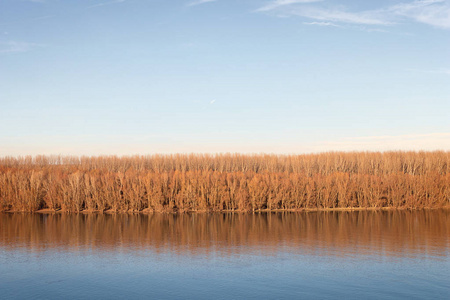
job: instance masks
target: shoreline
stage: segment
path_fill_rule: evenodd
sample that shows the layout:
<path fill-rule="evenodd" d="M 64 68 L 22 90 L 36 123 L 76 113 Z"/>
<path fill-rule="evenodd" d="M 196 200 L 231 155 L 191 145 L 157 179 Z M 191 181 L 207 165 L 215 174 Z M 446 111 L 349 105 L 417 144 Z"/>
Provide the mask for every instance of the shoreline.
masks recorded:
<path fill-rule="evenodd" d="M 132 214 L 139 215 L 160 214 L 207 214 L 220 213 L 227 214 L 232 213 L 243 214 L 266 213 L 287 213 L 320 212 L 342 212 L 377 211 L 411 211 L 434 210 L 450 210 L 450 206 L 445 206 L 441 207 L 429 207 L 417 208 L 395 207 L 366 207 L 332 208 L 321 208 L 313 209 L 309 208 L 299 209 L 271 209 L 253 210 L 223 210 L 219 211 L 207 210 L 197 210 L 175 211 L 157 211 L 145 209 L 141 211 L 117 211 L 109 210 L 105 211 L 93 210 L 85 210 L 77 212 L 46 209 L 42 209 L 35 211 L 13 211 L 15 210 L 0 211 L 0 213 L 15 214 L 13 213 L 34 214 L 106 214 L 110 215 L 121 214 Z"/>

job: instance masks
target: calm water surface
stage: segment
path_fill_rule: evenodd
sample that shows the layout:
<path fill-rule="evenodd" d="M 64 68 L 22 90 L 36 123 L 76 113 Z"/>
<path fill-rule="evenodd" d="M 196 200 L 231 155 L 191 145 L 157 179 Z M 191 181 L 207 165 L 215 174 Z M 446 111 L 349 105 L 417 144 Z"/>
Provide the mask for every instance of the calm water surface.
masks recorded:
<path fill-rule="evenodd" d="M 173 299 L 260 298 L 290 299 L 295 298 L 320 298 L 387 299 L 391 298 L 450 299 L 450 263 L 449 254 L 450 211 L 435 211 L 286 213 L 264 214 L 125 215 L 27 214 L 0 214 L 0 298 L 106 298 L 169 298 Z"/>

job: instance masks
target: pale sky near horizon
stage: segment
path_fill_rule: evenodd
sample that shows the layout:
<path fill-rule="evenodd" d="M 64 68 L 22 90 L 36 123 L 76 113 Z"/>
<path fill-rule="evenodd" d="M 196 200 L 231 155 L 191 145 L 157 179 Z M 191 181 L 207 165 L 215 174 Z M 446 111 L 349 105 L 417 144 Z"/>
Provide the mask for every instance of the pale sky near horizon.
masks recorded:
<path fill-rule="evenodd" d="M 397 0 L 364 1 L 348 0 L 133 0 L 0 0 L 0 155 L 71 154 L 77 155 L 170 153 L 179 152 L 241 152 L 298 153 L 341 150 L 450 150 L 450 0 L 401 1 Z"/>

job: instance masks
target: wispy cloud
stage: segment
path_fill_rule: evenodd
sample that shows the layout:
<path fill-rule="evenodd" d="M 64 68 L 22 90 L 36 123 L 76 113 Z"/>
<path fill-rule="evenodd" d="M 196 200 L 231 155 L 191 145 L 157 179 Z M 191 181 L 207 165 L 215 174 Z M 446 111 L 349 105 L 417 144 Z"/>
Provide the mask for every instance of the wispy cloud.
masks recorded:
<path fill-rule="evenodd" d="M 37 47 L 41 47 L 44 45 L 39 44 L 23 42 L 15 41 L 9 41 L 7 42 L 0 42 L 0 53 L 4 54 L 5 53 L 20 53 L 27 52 Z"/>
<path fill-rule="evenodd" d="M 325 26 L 340 27 L 342 27 L 338 25 L 331 22 L 320 22 L 315 21 L 311 22 L 303 22 L 303 24 L 308 25 Z"/>
<path fill-rule="evenodd" d="M 198 0 L 196 1 L 191 2 L 187 4 L 186 5 L 186 6 L 191 7 L 191 6 L 195 6 L 208 3 L 213 2 L 219 1 L 217 0 Z"/>
<path fill-rule="evenodd" d="M 103 2 L 86 7 L 88 8 L 92 8 L 104 6 L 114 4 L 126 2 L 128 0 L 113 0 L 115 1 Z"/>
<path fill-rule="evenodd" d="M 256 11 L 262 12 L 269 11 L 280 8 L 280 7 L 292 5 L 292 4 L 307 3 L 320 2 L 323 0 L 275 0 L 257 9 Z"/>
<path fill-rule="evenodd" d="M 421 1 L 415 1 L 408 3 L 403 3 L 392 6 L 387 10 L 391 12 L 396 15 L 412 19 L 417 22 L 426 24 L 446 29 L 450 29 L 450 1 L 446 0 L 423 0 Z"/>
<path fill-rule="evenodd" d="M 371 33 L 373 32 L 378 33 L 388 33 L 389 31 L 384 29 L 376 28 L 369 28 L 364 27 L 360 28 L 360 30 L 365 31 Z"/>
<path fill-rule="evenodd" d="M 333 22 L 353 24 L 374 25 L 388 25 L 393 23 L 387 19 L 381 10 L 376 10 L 356 12 L 352 12 L 345 10 L 347 9 L 339 8 L 326 9 L 308 6 L 309 7 L 299 7 L 292 9 L 290 13 L 293 15 L 299 16 L 324 22 Z"/>
<path fill-rule="evenodd" d="M 257 9 L 258 12 L 275 13 L 275 15 L 292 16 L 297 16 L 309 19 L 316 20 L 316 22 L 305 22 L 304 25 L 316 25 L 329 26 L 336 23 L 347 24 L 370 25 L 392 25 L 410 20 L 440 28 L 450 29 L 450 0 L 419 0 L 392 5 L 370 10 L 350 11 L 346 6 L 333 6 L 326 2 L 316 3 L 322 1 L 300 0 L 276 0 Z"/>

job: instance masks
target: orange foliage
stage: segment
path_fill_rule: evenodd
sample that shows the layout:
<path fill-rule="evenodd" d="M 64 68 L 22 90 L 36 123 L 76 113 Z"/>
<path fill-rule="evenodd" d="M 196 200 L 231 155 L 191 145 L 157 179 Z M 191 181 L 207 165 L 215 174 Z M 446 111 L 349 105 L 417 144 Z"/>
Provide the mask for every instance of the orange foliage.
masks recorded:
<path fill-rule="evenodd" d="M 35 211 L 44 208 L 73 212 L 88 211 L 170 211 L 243 211 L 351 208 L 430 208 L 450 206 L 450 152 L 359 152 L 347 153 L 337 152 L 303 155 L 252 155 L 230 154 L 206 155 L 201 154 L 118 157 L 114 156 L 86 157 L 41 156 L 12 158 L 8 157 L 0 158 L 0 210 Z"/>

